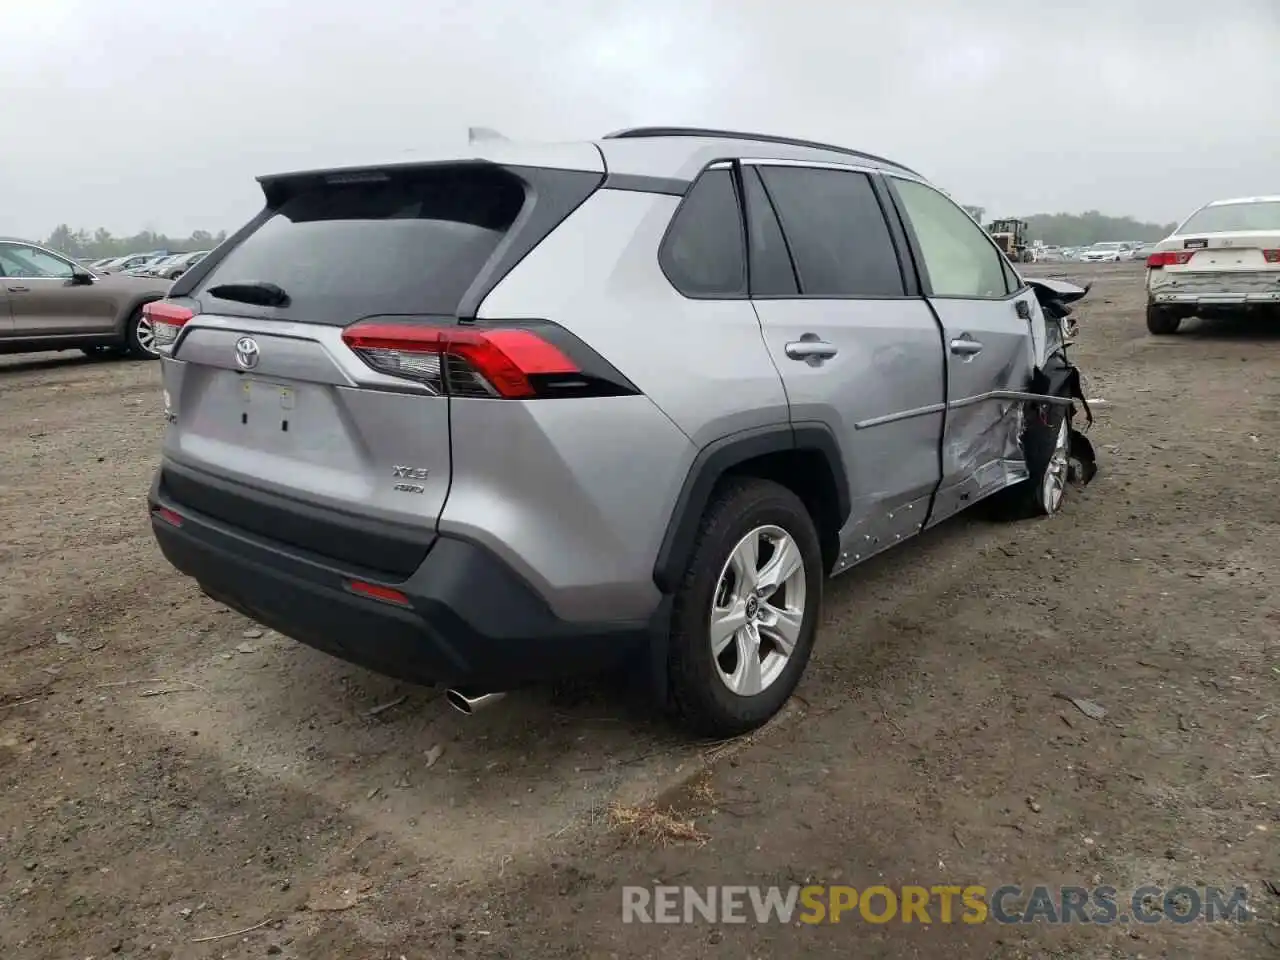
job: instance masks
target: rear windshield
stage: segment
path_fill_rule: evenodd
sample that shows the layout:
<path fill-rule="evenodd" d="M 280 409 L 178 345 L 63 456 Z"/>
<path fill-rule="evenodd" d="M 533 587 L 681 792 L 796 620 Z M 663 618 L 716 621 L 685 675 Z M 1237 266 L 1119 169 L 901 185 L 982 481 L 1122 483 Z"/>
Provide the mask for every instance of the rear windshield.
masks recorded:
<path fill-rule="evenodd" d="M 1280 231 L 1280 201 L 1261 201 L 1217 205 L 1204 208 L 1191 216 L 1177 232 L 1181 234 L 1250 231 Z"/>
<path fill-rule="evenodd" d="M 205 303 L 205 309 L 225 313 L 275 316 L 297 321 L 344 325 L 366 316 L 392 314 L 452 314 L 521 210 L 525 197 L 522 182 L 504 170 L 470 165 L 398 173 L 373 182 L 316 182 L 288 197 L 268 220 L 227 254 L 191 293 Z M 282 288 L 291 300 L 288 308 L 264 308 L 214 296 L 208 291 L 221 285 L 266 282 Z"/>

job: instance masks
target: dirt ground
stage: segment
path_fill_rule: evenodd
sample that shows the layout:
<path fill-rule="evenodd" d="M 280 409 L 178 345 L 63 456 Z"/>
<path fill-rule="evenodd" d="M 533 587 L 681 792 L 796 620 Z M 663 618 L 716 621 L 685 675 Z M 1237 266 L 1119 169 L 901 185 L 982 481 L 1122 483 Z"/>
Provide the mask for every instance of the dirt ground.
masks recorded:
<path fill-rule="evenodd" d="M 792 706 L 771 726 L 739 744 L 692 744 L 610 686 L 524 692 L 469 720 L 450 711 L 437 691 L 408 687 L 329 659 L 217 607 L 167 568 L 150 538 L 144 504 L 162 427 L 157 365 L 87 361 L 69 353 L 0 358 L 0 958 L 318 958 L 859 957 L 1259 957 L 1280 955 L 1280 843 L 1280 496 L 1280 332 L 1261 324 L 1200 324 L 1172 339 L 1146 335 L 1139 268 L 1071 264 L 1041 271 L 1095 280 L 1076 353 L 1095 405 L 1100 475 L 1053 520 L 1006 525 L 981 515 L 961 518 L 829 585 L 815 658 Z M 623 925 L 621 887 L 654 884 L 911 884 L 1248 885 L 1251 923 L 1133 926 L 870 925 Z M 649 805 L 674 809 L 673 837 L 652 836 L 620 822 Z M 1089 698 L 1108 712 L 1095 721 L 1058 694 Z"/>

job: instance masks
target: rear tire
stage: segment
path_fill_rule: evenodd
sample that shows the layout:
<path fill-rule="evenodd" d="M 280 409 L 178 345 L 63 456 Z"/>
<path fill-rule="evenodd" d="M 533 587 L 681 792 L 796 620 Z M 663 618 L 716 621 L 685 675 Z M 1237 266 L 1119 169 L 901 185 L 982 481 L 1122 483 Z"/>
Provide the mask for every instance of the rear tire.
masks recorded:
<path fill-rule="evenodd" d="M 682 722 L 698 735 L 722 738 L 742 734 L 763 725 L 779 711 L 792 694 L 808 662 L 817 628 L 825 573 L 815 524 L 800 499 L 780 483 L 754 478 L 735 478 L 721 484 L 703 517 L 687 571 L 675 595 L 668 658 L 668 679 L 673 705 Z"/>
<path fill-rule="evenodd" d="M 1173 335 L 1178 331 L 1182 317 L 1168 308 L 1149 303 L 1146 312 L 1146 321 L 1149 332 L 1154 335 Z"/>
<path fill-rule="evenodd" d="M 139 360 L 157 360 L 160 355 L 155 348 L 155 334 L 153 326 L 149 318 L 145 317 L 140 307 L 130 318 L 126 327 L 126 337 L 127 351 L 130 356 Z"/>

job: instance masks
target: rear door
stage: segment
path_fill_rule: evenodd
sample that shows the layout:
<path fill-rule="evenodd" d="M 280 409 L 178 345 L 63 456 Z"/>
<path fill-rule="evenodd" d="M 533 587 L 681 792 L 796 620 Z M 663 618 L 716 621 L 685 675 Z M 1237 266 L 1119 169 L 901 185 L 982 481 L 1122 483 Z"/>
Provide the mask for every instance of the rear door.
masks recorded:
<path fill-rule="evenodd" d="M 460 308 L 469 289 L 514 244 L 513 226 L 526 210 L 526 181 L 497 164 L 466 163 L 416 166 L 360 175 L 319 174 L 267 184 L 268 208 L 243 240 L 208 258 L 174 285 L 170 303 L 197 311 L 182 327 L 164 371 L 170 419 L 164 446 L 167 463 L 302 503 L 373 522 L 434 532 L 451 480 L 450 409 L 445 380 L 457 388 L 453 367 L 425 345 L 434 330 L 458 328 Z M 338 544 L 322 543 L 320 523 L 308 530 L 261 509 L 220 517 L 243 529 L 389 572 L 410 572 L 422 558 L 406 556 L 393 565 L 384 557 L 356 556 Z M 191 485 L 188 505 L 218 516 L 220 501 Z M 362 320 L 362 340 L 343 338 Z"/>
<path fill-rule="evenodd" d="M 747 203 L 753 301 L 769 348 L 785 386 L 794 423 L 825 422 L 837 436 L 851 488 L 852 515 L 841 534 L 840 570 L 920 530 L 940 477 L 939 452 L 945 402 L 942 345 L 938 324 L 903 265 L 883 204 L 886 200 L 872 172 L 851 167 L 761 162 L 742 166 Z"/>
<path fill-rule="evenodd" d="M 107 333 L 114 328 L 115 312 L 112 300 L 91 283 L 78 283 L 73 280 L 75 274 L 85 272 L 70 261 L 33 245 L 11 242 L 0 242 L 0 274 L 9 297 L 13 328 L 16 335 L 34 337 L 83 333 Z"/>
<path fill-rule="evenodd" d="M 943 477 L 930 521 L 930 525 L 1028 475 L 1020 444 L 1022 402 L 999 396 L 1001 391 L 1026 391 L 1037 359 L 1037 335 L 1043 338 L 1043 319 L 1033 291 L 1021 279 L 982 228 L 968 214 L 940 191 L 922 182 L 894 176 L 886 178 L 910 234 L 927 300 L 941 322 L 946 349 L 946 422 L 943 449 Z"/>

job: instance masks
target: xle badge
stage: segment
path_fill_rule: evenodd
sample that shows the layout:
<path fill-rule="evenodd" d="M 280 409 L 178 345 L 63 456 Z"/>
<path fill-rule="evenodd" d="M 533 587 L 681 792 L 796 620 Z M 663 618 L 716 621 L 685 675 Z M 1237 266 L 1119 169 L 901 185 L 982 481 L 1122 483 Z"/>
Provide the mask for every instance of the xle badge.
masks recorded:
<path fill-rule="evenodd" d="M 425 492 L 425 487 L 418 483 L 404 482 L 410 480 L 424 480 L 428 478 L 428 468 L 396 465 L 393 469 L 393 477 L 400 481 L 393 485 L 393 490 L 400 492 L 421 494 Z"/>

